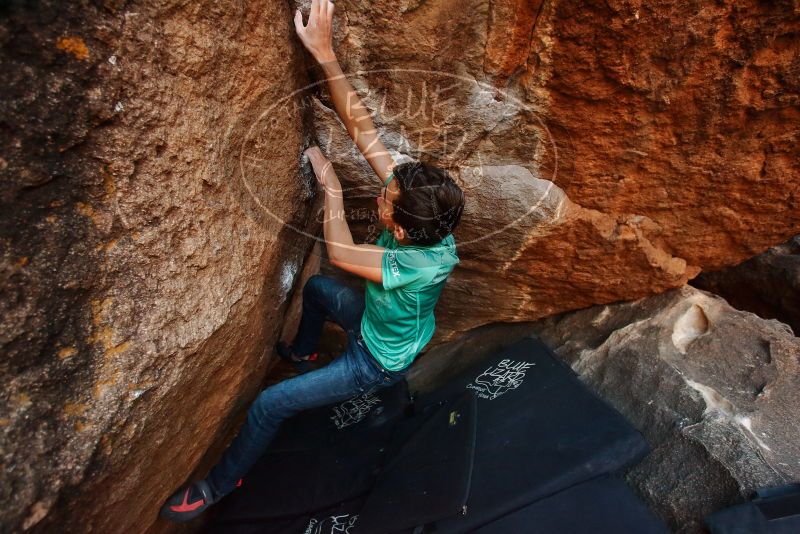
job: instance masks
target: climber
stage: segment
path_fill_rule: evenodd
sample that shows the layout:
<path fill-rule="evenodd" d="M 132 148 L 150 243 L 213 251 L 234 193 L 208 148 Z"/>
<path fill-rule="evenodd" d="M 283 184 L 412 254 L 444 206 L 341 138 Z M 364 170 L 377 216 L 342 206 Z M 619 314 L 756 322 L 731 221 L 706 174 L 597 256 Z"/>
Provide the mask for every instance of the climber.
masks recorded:
<path fill-rule="evenodd" d="M 396 164 L 378 137 L 372 119 L 342 71 L 333 52 L 332 33 L 333 3 L 329 0 L 312 0 L 308 24 L 304 26 L 298 9 L 294 21 L 298 37 L 323 70 L 336 112 L 383 185 L 376 199 L 378 216 L 383 228 L 374 244 L 354 244 L 344 213 L 341 185 L 331 163 L 315 145 L 304 151 L 325 194 L 323 232 L 331 264 L 365 279 L 364 294 L 321 274 L 310 277 L 303 289 L 303 311 L 297 334 L 291 344 L 280 342 L 274 347 L 279 356 L 298 365 L 312 356 L 327 318 L 344 328 L 348 342 L 343 352 L 328 365 L 290 378 L 263 390 L 250 407 L 242 429 L 206 478 L 183 486 L 166 500 L 159 515 L 174 521 L 189 521 L 241 484 L 243 478 L 267 448 L 282 421 L 302 411 L 334 403 L 390 386 L 403 378 L 415 357 L 432 337 L 435 328 L 434 309 L 447 278 L 459 261 L 452 233 L 460 221 L 464 206 L 464 194 L 445 170 L 417 160 Z"/>

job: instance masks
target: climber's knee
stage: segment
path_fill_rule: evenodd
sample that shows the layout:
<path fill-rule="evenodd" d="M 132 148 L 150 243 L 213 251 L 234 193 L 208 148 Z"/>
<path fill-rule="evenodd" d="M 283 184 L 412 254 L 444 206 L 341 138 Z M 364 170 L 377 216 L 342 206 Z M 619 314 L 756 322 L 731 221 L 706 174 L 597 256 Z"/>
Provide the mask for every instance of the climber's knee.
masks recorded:
<path fill-rule="evenodd" d="M 261 426 L 264 426 L 268 419 L 274 423 L 280 421 L 289 417 L 295 413 L 286 403 L 281 401 L 281 395 L 277 394 L 276 387 L 273 386 L 262 391 L 251 406 L 248 412 L 248 416 Z"/>
<path fill-rule="evenodd" d="M 303 296 L 308 297 L 314 295 L 319 294 L 323 284 L 325 280 L 325 276 L 319 274 L 315 274 L 310 277 L 306 282 L 303 289 Z"/>

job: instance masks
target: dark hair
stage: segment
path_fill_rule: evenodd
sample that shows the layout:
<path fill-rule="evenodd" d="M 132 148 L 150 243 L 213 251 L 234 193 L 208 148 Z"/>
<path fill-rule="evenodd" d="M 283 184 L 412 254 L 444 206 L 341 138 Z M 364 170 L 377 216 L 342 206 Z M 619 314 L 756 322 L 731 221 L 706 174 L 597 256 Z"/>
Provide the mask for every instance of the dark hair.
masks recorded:
<path fill-rule="evenodd" d="M 436 244 L 450 234 L 460 222 L 465 200 L 463 192 L 446 170 L 418 161 L 412 161 L 397 165 L 394 170 L 394 175 L 399 184 L 400 192 L 398 200 L 394 202 L 393 221 L 401 226 L 414 244 L 424 246 Z"/>

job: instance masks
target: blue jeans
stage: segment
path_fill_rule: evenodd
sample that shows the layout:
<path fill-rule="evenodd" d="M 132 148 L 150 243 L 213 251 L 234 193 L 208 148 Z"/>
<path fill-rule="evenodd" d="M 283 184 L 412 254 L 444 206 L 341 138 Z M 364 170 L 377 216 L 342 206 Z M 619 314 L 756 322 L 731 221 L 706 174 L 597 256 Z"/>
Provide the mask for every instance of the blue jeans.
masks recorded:
<path fill-rule="evenodd" d="M 344 329 L 348 337 L 345 351 L 326 366 L 283 381 L 263 390 L 249 409 L 245 423 L 234 440 L 209 475 L 208 480 L 216 494 L 223 495 L 233 491 L 238 480 L 242 478 L 263 454 L 274 437 L 282 421 L 304 410 L 324 406 L 390 386 L 402 379 L 408 369 L 393 371 L 385 369 L 368 351 L 361 335 L 360 323 L 365 307 L 363 294 L 329 277 L 314 274 L 306 283 L 303 290 L 303 310 L 300 325 L 293 346 L 295 354 L 306 355 L 313 352 L 321 336 L 324 320 L 331 319 Z"/>

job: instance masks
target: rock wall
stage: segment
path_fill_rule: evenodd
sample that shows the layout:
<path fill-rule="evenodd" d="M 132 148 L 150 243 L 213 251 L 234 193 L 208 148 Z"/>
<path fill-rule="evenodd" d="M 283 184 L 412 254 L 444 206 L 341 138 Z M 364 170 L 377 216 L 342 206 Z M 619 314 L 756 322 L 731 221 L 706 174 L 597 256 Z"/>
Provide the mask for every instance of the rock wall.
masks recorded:
<path fill-rule="evenodd" d="M 313 176 L 298 165 L 303 146 L 318 141 L 333 160 L 349 192 L 347 204 L 357 241 L 375 238 L 374 200 L 379 184 L 333 114 L 291 26 L 294 2 L 126 2 L 106 0 L 79 5 L 52 1 L 4 4 L 0 26 L 4 88 L 0 196 L 1 307 L 0 432 L 2 526 L 10 530 L 140 531 L 152 526 L 159 502 L 196 469 L 199 474 L 215 459 L 271 364 L 270 347 L 280 333 L 289 295 L 320 226 Z M 800 232 L 798 201 L 798 19 L 792 2 L 664 2 L 651 6 L 620 0 L 581 3 L 508 0 L 345 0 L 336 3 L 336 47 L 346 72 L 362 71 L 352 78 L 395 156 L 423 158 L 451 169 L 467 193 L 468 207 L 456 235 L 462 260 L 437 308 L 437 332 L 431 347 L 485 322 L 529 320 L 589 305 L 636 298 L 682 285 L 700 271 L 735 264 Z"/>
<path fill-rule="evenodd" d="M 795 38 L 800 19 L 793 2 L 662 2 L 652 4 L 623 0 L 581 2 L 494 0 L 442 0 L 434 2 L 383 0 L 369 3 L 337 2 L 336 36 L 340 62 L 367 105 L 374 111 L 385 143 L 397 155 L 424 158 L 451 169 L 468 195 L 461 227 L 455 233 L 462 261 L 441 297 L 433 346 L 486 322 L 529 320 L 593 304 L 640 297 L 681 285 L 701 272 L 740 262 L 794 235 L 800 226 L 799 134 L 800 114 L 800 42 Z M 369 215 L 379 184 L 323 99 L 315 107 L 320 142 L 329 150 L 350 193 L 348 206 L 360 240 L 375 239 L 374 217 Z"/>
<path fill-rule="evenodd" d="M 0 432 L 2 531 L 138 532 L 154 523 L 160 503 L 199 466 L 205 467 L 233 428 L 234 418 L 256 393 L 272 358 L 267 349 L 278 335 L 287 295 L 313 241 L 288 225 L 314 235 L 319 227 L 313 216 L 312 178 L 297 169 L 304 140 L 303 112 L 296 97 L 280 101 L 305 83 L 301 57 L 290 26 L 291 12 L 285 3 L 149 2 L 68 3 L 52 1 L 2 7 L 2 75 L 4 79 L 0 237 L 2 252 Z"/>

